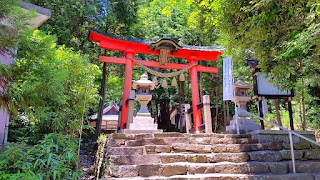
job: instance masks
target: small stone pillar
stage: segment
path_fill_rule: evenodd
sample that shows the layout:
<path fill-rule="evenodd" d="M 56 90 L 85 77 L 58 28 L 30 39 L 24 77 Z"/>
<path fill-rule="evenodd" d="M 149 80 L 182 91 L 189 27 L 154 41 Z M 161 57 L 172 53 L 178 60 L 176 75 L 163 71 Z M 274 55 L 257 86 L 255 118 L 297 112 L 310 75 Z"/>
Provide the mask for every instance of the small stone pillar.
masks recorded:
<path fill-rule="evenodd" d="M 203 107 L 204 119 L 205 129 L 205 133 L 209 134 L 212 133 L 212 122 L 210 106 L 210 96 L 208 95 L 204 95 L 203 98 Z"/>
<path fill-rule="evenodd" d="M 128 105 L 128 110 L 127 121 L 126 126 L 127 130 L 129 128 L 129 124 L 133 122 L 134 106 L 135 92 L 134 90 L 130 90 L 129 94 L 128 103 L 127 101 Z"/>
<path fill-rule="evenodd" d="M 248 96 L 247 91 L 252 88 L 253 88 L 253 86 L 244 82 L 242 77 L 239 77 L 237 81 L 234 85 L 235 96 L 234 97 L 234 102 L 238 108 L 238 124 L 240 132 L 241 133 L 246 133 L 251 131 L 260 129 L 260 126 L 256 124 L 255 123 L 254 119 L 251 119 L 250 116 L 245 113 L 247 109 L 246 105 L 249 100 L 251 100 L 251 96 Z M 235 115 L 232 121 L 231 119 L 230 125 L 226 127 L 226 131 L 230 133 L 235 133 L 237 132 L 236 121 L 236 117 Z"/>
<path fill-rule="evenodd" d="M 161 130 L 158 130 L 158 126 L 157 123 L 154 123 L 154 118 L 151 117 L 151 113 L 149 111 L 147 107 L 147 105 L 152 98 L 152 96 L 149 90 L 153 90 L 155 86 L 155 82 L 148 80 L 148 76 L 146 72 L 142 74 L 140 80 L 134 81 L 133 84 L 133 89 L 137 89 L 136 100 L 138 100 L 140 104 L 140 108 L 138 112 L 137 113 L 136 117 L 134 117 L 132 122 L 128 124 L 127 128 L 124 132 L 130 133 L 149 132 L 161 132 Z"/>

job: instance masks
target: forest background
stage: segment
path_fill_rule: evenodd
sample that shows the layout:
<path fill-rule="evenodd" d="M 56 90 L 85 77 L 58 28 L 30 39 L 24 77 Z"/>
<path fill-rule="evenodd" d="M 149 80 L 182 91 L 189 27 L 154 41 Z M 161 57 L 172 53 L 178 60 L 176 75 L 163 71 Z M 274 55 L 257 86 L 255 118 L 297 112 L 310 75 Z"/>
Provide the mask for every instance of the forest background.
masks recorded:
<path fill-rule="evenodd" d="M 1 86 L 7 91 L 1 92 L 0 104 L 10 112 L 9 143 L 7 150 L 0 154 L 0 179 L 17 178 L 32 179 L 36 178 L 51 179 L 77 179 L 82 175 L 77 166 L 79 156 L 77 151 L 79 136 L 84 128 L 88 138 L 93 130 L 85 124 L 86 117 L 97 112 L 102 74 L 102 64 L 98 60 L 99 55 L 122 56 L 119 52 L 101 50 L 97 44 L 88 40 L 89 29 L 95 29 L 123 37 L 151 40 L 155 41 L 163 37 L 172 37 L 182 44 L 207 46 L 220 45 L 224 47 L 224 57 L 233 55 L 234 77 L 242 76 L 249 83 L 253 81 L 245 59 L 254 58 L 259 60 L 262 71 L 270 74 L 272 81 L 282 89 L 294 89 L 295 95 L 293 104 L 296 129 L 319 129 L 320 125 L 318 109 L 320 108 L 320 97 L 319 20 L 320 0 L 288 0 L 284 1 L 274 0 L 263 1 L 227 0 L 71 0 L 30 0 L 31 3 L 50 9 L 52 13 L 51 18 L 35 31 L 27 31 L 25 20 L 35 15 L 21 11 L 16 0 L 0 0 L 0 18 L 8 18 L 18 31 L 17 36 L 11 36 L 6 26 L 1 25 L 0 47 L 2 53 L 18 46 L 15 65 L 9 67 L 0 64 Z M 200 62 L 205 66 L 216 66 L 220 70 L 218 74 L 199 74 L 200 95 L 208 94 L 211 98 L 215 133 L 223 130 L 227 120 L 227 108 L 232 113 L 232 104 L 222 102 L 222 58 L 215 62 Z M 159 111 L 161 116 L 157 117 L 160 127 L 169 131 L 177 130 L 168 120 L 171 103 L 182 101 L 191 104 L 190 84 L 186 72 L 186 82 L 178 82 L 178 87 L 161 88 L 160 86 L 155 89 L 151 108 L 154 116 Z M 107 64 L 106 104 L 121 101 L 124 75 L 124 66 Z M 284 126 L 288 127 L 288 116 L 286 103 L 280 99 L 279 104 L 281 117 Z M 134 67 L 133 79 L 138 79 L 144 71 L 139 67 Z M 276 122 L 274 107 L 270 105 L 268 118 Z M 156 56 L 136 55 L 140 59 L 158 61 Z M 248 106 L 251 111 L 256 112 L 256 101 L 251 101 Z M 170 59 L 170 61 L 184 63 L 184 59 Z M 171 80 L 167 79 L 169 85 Z"/>

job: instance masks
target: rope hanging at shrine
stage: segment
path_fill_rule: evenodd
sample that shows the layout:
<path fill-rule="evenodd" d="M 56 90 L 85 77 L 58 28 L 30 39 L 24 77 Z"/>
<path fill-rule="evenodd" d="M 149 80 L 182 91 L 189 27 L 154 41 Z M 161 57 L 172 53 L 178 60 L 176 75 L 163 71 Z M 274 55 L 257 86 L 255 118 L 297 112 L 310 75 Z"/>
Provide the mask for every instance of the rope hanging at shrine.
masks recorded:
<path fill-rule="evenodd" d="M 132 58 L 128 58 L 134 61 L 136 63 L 146 71 L 151 74 L 158 77 L 167 78 L 173 77 L 177 76 L 181 74 L 185 71 L 192 67 L 197 65 L 197 63 L 193 64 L 192 64 L 181 70 L 175 72 L 167 73 L 162 73 L 151 69 L 143 65 L 143 64 L 136 60 Z"/>

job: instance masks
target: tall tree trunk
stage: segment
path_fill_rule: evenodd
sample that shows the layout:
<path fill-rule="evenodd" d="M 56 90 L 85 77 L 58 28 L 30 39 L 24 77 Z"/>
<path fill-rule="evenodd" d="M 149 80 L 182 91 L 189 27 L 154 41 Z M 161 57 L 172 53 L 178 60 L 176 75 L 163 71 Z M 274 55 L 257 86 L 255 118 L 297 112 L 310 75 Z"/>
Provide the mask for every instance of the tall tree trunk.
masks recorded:
<path fill-rule="evenodd" d="M 180 114 L 179 118 L 180 128 L 180 132 L 183 132 L 184 130 L 183 126 L 184 128 L 183 120 L 182 122 L 183 117 L 181 113 L 182 111 L 182 104 L 186 103 L 185 102 L 184 91 L 184 81 L 182 81 L 178 80 L 178 90 L 179 102 L 178 113 Z M 178 62 L 180 64 L 181 64 L 181 60 L 179 57 Z"/>
<path fill-rule="evenodd" d="M 306 122 L 306 115 L 305 100 L 305 92 L 303 87 L 302 90 L 302 106 L 303 118 L 302 127 L 303 131 L 305 130 Z M 304 80 L 303 76 L 301 80 L 302 82 L 302 86 L 305 87 Z"/>
<path fill-rule="evenodd" d="M 303 115 L 302 104 L 302 98 L 300 98 L 299 105 L 299 116 L 301 123 L 302 125 L 303 123 L 303 117 L 302 113 Z"/>
<path fill-rule="evenodd" d="M 277 99 L 273 99 L 273 101 L 275 108 L 277 119 L 278 124 L 281 126 L 282 126 L 281 117 L 279 111 L 279 105 L 278 107 Z M 281 128 L 280 129 L 281 131 Z"/>
<path fill-rule="evenodd" d="M 101 130 L 101 126 L 102 122 L 103 112 L 105 100 L 106 81 L 106 76 L 107 72 L 106 67 L 107 69 L 107 64 L 105 63 L 103 63 L 103 70 L 101 83 L 101 87 L 100 94 L 101 98 L 99 104 L 99 110 L 96 125 L 94 140 L 97 140 L 100 134 Z"/>

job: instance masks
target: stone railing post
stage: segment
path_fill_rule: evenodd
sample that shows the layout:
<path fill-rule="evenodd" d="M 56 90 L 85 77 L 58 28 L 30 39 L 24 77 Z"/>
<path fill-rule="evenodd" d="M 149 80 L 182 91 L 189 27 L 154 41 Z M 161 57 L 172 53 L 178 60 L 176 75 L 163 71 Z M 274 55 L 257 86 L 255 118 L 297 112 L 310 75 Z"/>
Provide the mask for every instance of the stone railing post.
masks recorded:
<path fill-rule="evenodd" d="M 190 108 L 190 104 L 185 104 L 185 114 L 186 128 L 186 133 L 189 133 L 191 128 L 191 114 L 188 112 Z"/>
<path fill-rule="evenodd" d="M 203 107 L 204 119 L 205 129 L 205 133 L 209 133 L 208 134 L 212 133 L 212 122 L 210 106 L 210 96 L 208 95 L 204 95 L 203 98 Z"/>

